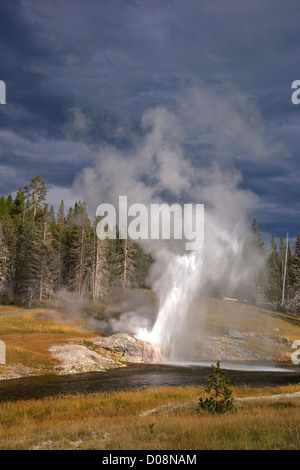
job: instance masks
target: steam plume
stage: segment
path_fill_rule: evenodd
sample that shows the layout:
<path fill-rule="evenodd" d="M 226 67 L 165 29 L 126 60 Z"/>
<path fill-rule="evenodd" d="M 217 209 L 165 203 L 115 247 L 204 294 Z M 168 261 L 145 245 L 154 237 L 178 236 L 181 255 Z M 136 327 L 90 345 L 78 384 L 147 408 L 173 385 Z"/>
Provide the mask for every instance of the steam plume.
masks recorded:
<path fill-rule="evenodd" d="M 176 357 L 176 341 L 183 325 L 192 300 L 209 285 L 217 287 L 228 296 L 238 292 L 251 291 L 260 260 L 251 248 L 250 217 L 257 203 L 257 197 L 249 191 L 241 189 L 242 177 L 233 164 L 234 157 L 267 158 L 278 148 L 266 132 L 259 112 L 242 94 L 229 85 L 222 89 L 209 87 L 188 90 L 182 93 L 171 108 L 159 107 L 147 110 L 141 117 L 141 133 L 133 136 L 130 149 L 123 150 L 107 145 L 100 149 L 99 158 L 94 167 L 84 169 L 75 182 L 76 191 L 82 193 L 90 209 L 95 212 L 100 203 L 111 203 L 117 207 L 119 195 L 127 195 L 129 204 L 142 203 L 148 206 L 152 203 L 193 203 L 205 204 L 205 241 L 203 249 L 197 252 L 185 253 L 181 241 L 142 240 L 144 249 L 153 255 L 155 262 L 150 273 L 149 282 L 158 299 L 159 309 L 153 327 L 145 326 L 142 318 L 138 329 L 130 314 L 131 323 L 135 324 L 135 334 L 163 346 L 168 357 Z"/>

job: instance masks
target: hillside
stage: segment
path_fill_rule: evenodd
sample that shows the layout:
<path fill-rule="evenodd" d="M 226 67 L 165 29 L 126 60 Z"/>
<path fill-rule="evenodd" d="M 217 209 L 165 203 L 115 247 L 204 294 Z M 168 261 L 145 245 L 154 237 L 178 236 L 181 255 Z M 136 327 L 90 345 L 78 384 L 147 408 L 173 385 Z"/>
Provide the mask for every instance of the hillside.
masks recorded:
<path fill-rule="evenodd" d="M 178 345 L 175 359 L 186 361 L 216 360 L 239 361 L 291 361 L 291 355 L 294 351 L 291 346 L 294 340 L 300 339 L 300 320 L 297 316 L 286 313 L 277 312 L 233 301 L 208 298 L 195 302 L 177 341 Z M 86 367 L 83 362 L 77 371 L 83 372 L 89 370 L 104 370 L 111 366 L 99 367 L 99 354 L 103 359 L 103 350 L 99 351 L 101 332 L 90 330 L 90 308 L 85 305 L 85 311 L 72 316 L 68 310 L 53 308 L 48 304 L 45 308 L 26 309 L 13 306 L 0 306 L 0 338 L 6 344 L 6 365 L 0 365 L 0 378 L 10 378 L 36 374 L 63 373 L 77 372 L 64 367 L 64 354 L 55 354 L 59 348 L 60 353 L 66 351 L 66 356 L 72 348 L 72 358 L 78 365 L 82 357 L 90 359 Z M 124 366 L 126 361 L 120 361 L 120 354 L 116 360 L 116 350 L 109 354 L 106 347 L 106 362 L 112 364 L 114 358 L 113 367 Z M 121 309 L 118 313 L 114 312 L 114 316 L 122 314 Z M 90 361 L 94 354 L 96 361 Z"/>
<path fill-rule="evenodd" d="M 269 310 L 257 306 L 230 300 L 223 300 L 211 298 L 203 298 L 197 300 L 192 307 L 190 314 L 178 345 L 178 356 L 188 360 L 196 360 L 200 358 L 206 360 L 274 361 L 291 361 L 291 355 L 295 350 L 291 348 L 293 341 L 300 339 L 300 319 L 297 315 Z"/>

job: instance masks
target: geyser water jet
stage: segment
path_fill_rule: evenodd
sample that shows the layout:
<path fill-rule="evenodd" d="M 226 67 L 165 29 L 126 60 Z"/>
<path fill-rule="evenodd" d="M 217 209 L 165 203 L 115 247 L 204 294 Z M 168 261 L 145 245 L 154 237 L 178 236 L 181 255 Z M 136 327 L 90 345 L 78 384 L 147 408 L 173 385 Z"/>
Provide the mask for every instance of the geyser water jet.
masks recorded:
<path fill-rule="evenodd" d="M 175 256 L 170 261 L 165 271 L 157 283 L 153 288 L 159 299 L 159 309 L 157 318 L 152 329 L 148 330 L 144 328 L 137 333 L 137 338 L 151 342 L 153 345 L 162 347 L 162 354 L 166 357 L 172 359 L 176 348 L 176 341 L 186 317 L 190 305 L 194 298 L 196 292 L 199 287 L 199 281 L 201 278 L 201 272 L 203 264 L 202 250 L 199 251 Z"/>

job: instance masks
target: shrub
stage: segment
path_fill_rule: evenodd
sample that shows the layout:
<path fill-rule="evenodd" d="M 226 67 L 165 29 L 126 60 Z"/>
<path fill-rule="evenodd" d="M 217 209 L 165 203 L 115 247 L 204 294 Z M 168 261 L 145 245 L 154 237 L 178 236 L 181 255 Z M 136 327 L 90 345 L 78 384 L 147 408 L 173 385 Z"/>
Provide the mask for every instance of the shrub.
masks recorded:
<path fill-rule="evenodd" d="M 204 390 L 208 393 L 212 393 L 210 397 L 204 400 L 201 396 L 198 403 L 198 412 L 200 413 L 204 412 L 215 413 L 219 414 L 234 410 L 234 400 L 235 399 L 231 398 L 232 394 L 232 390 L 228 386 L 229 382 L 229 378 L 226 376 L 226 372 L 220 368 L 220 361 L 218 361 L 216 366 L 211 365 L 213 372 L 206 378 L 208 381 L 208 387 Z"/>

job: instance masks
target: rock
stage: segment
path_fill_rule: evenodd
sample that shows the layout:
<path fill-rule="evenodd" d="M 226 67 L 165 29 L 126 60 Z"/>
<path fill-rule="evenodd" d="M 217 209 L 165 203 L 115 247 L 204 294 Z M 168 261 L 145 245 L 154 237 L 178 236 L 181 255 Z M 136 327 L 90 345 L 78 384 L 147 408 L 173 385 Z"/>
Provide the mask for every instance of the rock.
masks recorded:
<path fill-rule="evenodd" d="M 228 337 L 234 339 L 244 339 L 245 337 L 246 336 L 242 333 L 236 330 L 228 330 Z"/>
<path fill-rule="evenodd" d="M 67 374 L 80 373 L 94 371 L 104 371 L 110 368 L 125 366 L 121 363 L 111 358 L 104 357 L 94 351 L 92 351 L 84 345 L 76 344 L 68 344 L 66 345 L 55 345 L 50 348 L 53 358 L 59 361 L 59 365 L 55 366 L 56 371 L 63 374 Z"/>
<path fill-rule="evenodd" d="M 292 344 L 292 341 L 290 339 L 286 338 L 282 338 L 282 339 L 284 343 L 290 345 L 288 344 Z"/>
<path fill-rule="evenodd" d="M 129 334 L 123 333 L 119 333 L 106 337 L 96 338 L 92 339 L 92 342 L 99 347 L 106 349 L 116 354 L 120 355 L 123 361 L 133 363 L 148 363 L 159 362 L 161 359 L 161 353 L 159 348 L 155 347 L 149 342 L 140 340 Z"/>
<path fill-rule="evenodd" d="M 161 358 L 159 348 L 155 348 L 151 343 L 142 341 L 129 334 L 121 333 L 106 337 L 99 337 L 90 339 L 82 344 L 78 344 L 74 343 L 61 345 L 55 345 L 50 348 L 52 355 L 59 363 L 54 369 L 61 374 L 70 374 L 94 371 L 104 371 L 112 368 L 125 367 L 127 363 L 147 363 L 158 362 Z"/>

